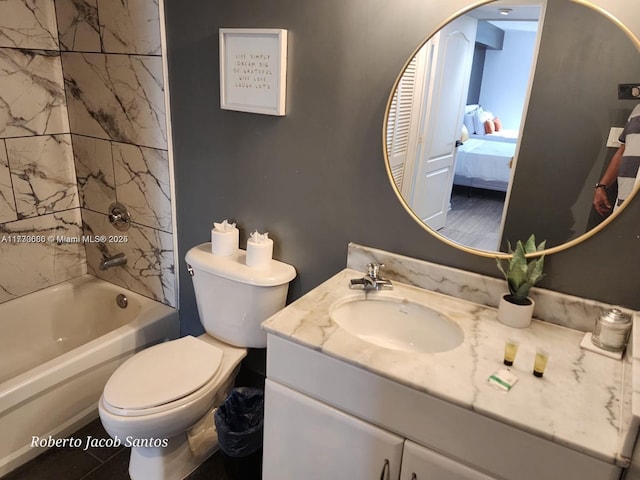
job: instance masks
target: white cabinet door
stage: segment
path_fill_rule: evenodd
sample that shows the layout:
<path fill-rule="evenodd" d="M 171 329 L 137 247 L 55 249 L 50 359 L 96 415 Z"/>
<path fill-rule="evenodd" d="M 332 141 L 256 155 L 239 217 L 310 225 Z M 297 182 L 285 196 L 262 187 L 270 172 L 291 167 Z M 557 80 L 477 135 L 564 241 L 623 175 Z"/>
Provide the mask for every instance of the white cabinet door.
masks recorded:
<path fill-rule="evenodd" d="M 494 480 L 494 479 L 467 466 L 461 464 L 453 460 L 407 440 L 405 443 L 401 471 L 401 480 L 430 480 L 434 479 L 441 480 Z"/>
<path fill-rule="evenodd" d="M 399 478 L 403 439 L 390 433 L 267 379 L 265 390 L 265 406 L 263 480 L 395 480 Z"/>

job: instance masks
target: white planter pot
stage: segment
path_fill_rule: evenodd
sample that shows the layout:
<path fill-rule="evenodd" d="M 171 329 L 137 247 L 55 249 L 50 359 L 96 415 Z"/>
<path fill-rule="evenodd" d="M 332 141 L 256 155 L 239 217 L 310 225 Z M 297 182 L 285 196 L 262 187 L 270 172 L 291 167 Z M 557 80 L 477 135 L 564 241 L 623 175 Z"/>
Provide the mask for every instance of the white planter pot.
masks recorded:
<path fill-rule="evenodd" d="M 510 302 L 505 298 L 510 294 L 506 294 L 501 297 L 498 308 L 498 320 L 502 323 L 511 327 L 520 328 L 525 328 L 530 325 L 534 309 L 535 303 L 531 298 L 527 297 L 531 303 L 528 305 L 518 305 Z"/>

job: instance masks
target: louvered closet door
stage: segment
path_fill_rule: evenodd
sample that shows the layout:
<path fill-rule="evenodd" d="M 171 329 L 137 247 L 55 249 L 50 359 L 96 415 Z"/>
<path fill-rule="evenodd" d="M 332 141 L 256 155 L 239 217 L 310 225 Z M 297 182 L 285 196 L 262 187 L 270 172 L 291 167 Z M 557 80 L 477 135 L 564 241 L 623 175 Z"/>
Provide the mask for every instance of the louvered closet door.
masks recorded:
<path fill-rule="evenodd" d="M 419 55 L 416 55 L 411 61 L 403 75 L 394 94 L 390 108 L 387 124 L 386 140 L 391 172 L 395 183 L 398 189 L 403 193 L 404 174 L 410 169 L 406 169 L 407 157 L 410 150 L 415 154 L 415 150 L 410 148 L 410 138 L 411 134 L 415 135 L 417 125 L 413 125 L 412 133 L 412 121 L 417 124 L 417 110 L 419 102 L 420 91 L 417 87 L 418 76 L 417 72 Z"/>

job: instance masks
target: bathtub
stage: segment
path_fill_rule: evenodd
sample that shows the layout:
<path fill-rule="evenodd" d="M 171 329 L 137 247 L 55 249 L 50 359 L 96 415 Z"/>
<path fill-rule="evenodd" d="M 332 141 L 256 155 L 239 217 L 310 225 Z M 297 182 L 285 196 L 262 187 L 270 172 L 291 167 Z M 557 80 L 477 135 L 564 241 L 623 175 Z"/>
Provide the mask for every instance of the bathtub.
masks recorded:
<path fill-rule="evenodd" d="M 117 367 L 135 352 L 149 346 L 178 336 L 178 319 L 176 310 L 152 300 L 91 276 L 86 275 L 64 283 L 0 304 L 0 477 L 42 452 L 44 448 L 31 446 L 33 435 L 42 438 L 64 438 L 97 417 L 97 404 L 106 381 Z M 118 294 L 126 295 L 128 305 L 124 309 L 117 304 Z"/>

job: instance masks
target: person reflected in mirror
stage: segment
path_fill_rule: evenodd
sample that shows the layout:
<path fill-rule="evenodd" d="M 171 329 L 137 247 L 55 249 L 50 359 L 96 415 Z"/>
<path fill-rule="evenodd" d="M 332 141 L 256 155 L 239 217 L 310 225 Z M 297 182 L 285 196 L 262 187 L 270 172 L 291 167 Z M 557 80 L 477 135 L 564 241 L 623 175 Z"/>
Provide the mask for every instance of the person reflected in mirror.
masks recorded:
<path fill-rule="evenodd" d="M 628 197 L 634 189 L 640 163 L 640 105 L 638 103 L 631 113 L 619 138 L 620 146 L 612 158 L 602 178 L 595 186 L 593 205 L 595 209 L 601 216 L 605 216 L 618 208 Z M 615 202 L 610 201 L 607 194 L 607 189 L 617 181 L 618 187 L 618 193 Z"/>

